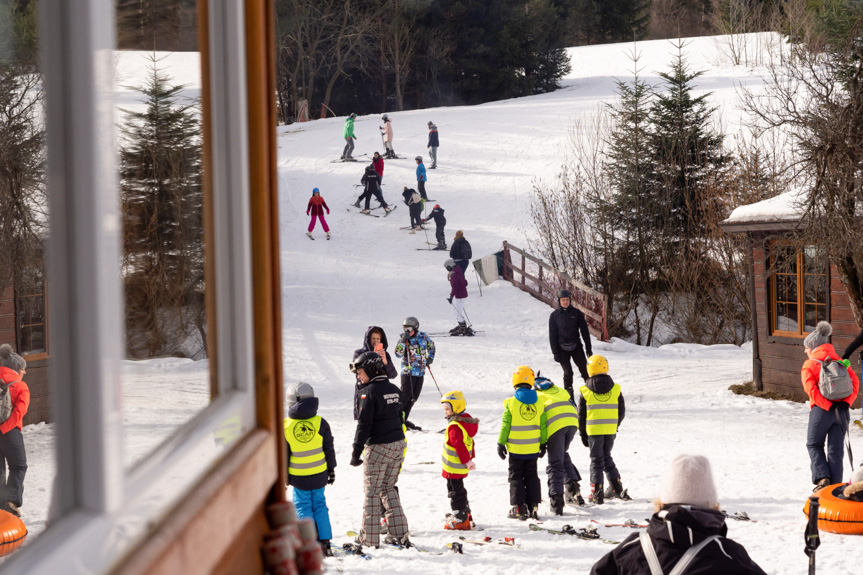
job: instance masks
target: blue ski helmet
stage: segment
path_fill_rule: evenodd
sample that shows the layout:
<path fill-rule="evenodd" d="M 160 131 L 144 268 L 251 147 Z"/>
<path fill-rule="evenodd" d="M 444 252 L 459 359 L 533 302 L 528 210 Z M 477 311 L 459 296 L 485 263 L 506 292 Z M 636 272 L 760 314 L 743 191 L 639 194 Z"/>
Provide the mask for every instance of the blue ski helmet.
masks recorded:
<path fill-rule="evenodd" d="M 553 386 L 554 384 L 550 379 L 540 376 L 536 376 L 534 384 L 534 389 L 539 390 L 546 390 Z"/>
<path fill-rule="evenodd" d="M 320 192 L 318 188 L 316 187 L 314 188 L 313 189 L 313 194 L 320 194 Z"/>

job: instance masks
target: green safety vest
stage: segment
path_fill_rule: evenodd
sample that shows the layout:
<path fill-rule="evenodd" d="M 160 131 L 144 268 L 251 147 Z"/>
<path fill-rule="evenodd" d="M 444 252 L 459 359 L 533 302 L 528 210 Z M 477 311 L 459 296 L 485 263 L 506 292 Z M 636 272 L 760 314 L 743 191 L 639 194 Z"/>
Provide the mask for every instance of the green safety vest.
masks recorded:
<path fill-rule="evenodd" d="M 547 433 L 549 437 L 559 430 L 568 427 L 573 426 L 577 427 L 578 423 L 578 418 L 577 411 L 571 400 L 569 393 L 565 389 L 555 386 L 553 386 L 546 390 L 537 390 L 540 402 L 544 404 L 544 408 L 546 415 Z"/>
<path fill-rule="evenodd" d="M 327 471 L 327 465 L 325 455 L 323 451 L 323 438 L 320 434 L 321 416 L 316 416 L 306 420 L 285 418 L 284 423 L 284 432 L 291 451 L 288 466 L 288 475 L 303 476 L 309 476 Z"/>
<path fill-rule="evenodd" d="M 511 414 L 512 419 L 506 445 L 507 449 L 510 453 L 525 455 L 539 453 L 541 440 L 541 430 L 540 425 L 542 404 L 538 402 L 532 405 L 523 403 L 511 396 L 503 402 Z"/>
<path fill-rule="evenodd" d="M 580 391 L 586 402 L 586 431 L 588 436 L 601 435 L 613 435 L 617 433 L 618 417 L 618 402 L 621 392 L 620 385 L 615 383 L 611 391 L 605 394 L 598 395 L 586 386 L 581 386 Z"/>
<path fill-rule="evenodd" d="M 443 471 L 449 473 L 467 475 L 469 471 L 466 464 L 461 463 L 455 448 L 449 445 L 445 438 L 443 447 L 442 464 Z M 473 447 L 473 440 L 461 424 L 452 420 L 448 425 L 445 431 L 446 437 L 448 437 L 449 427 L 454 425 L 460 428 L 462 432 L 465 446 L 470 454 Z"/>

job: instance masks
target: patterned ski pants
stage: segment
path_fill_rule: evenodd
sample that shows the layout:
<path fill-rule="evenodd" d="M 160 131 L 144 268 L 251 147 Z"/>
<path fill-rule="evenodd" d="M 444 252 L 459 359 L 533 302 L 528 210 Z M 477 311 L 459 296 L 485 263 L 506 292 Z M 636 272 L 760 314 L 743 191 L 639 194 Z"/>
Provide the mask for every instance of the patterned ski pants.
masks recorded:
<path fill-rule="evenodd" d="M 365 498 L 363 512 L 363 526 L 359 534 L 359 543 L 365 546 L 380 546 L 380 528 L 381 504 L 383 504 L 389 534 L 399 539 L 408 533 L 408 522 L 401 505 L 398 492 L 395 488 L 404 456 L 407 441 L 401 440 L 387 444 L 367 445 L 364 456 L 364 488 Z"/>

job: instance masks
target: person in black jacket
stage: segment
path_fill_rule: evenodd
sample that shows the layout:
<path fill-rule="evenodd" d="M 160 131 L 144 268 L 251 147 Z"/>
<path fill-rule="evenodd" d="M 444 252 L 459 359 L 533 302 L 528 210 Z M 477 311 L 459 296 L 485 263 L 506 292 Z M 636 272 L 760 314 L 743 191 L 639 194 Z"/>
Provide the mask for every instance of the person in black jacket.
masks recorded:
<path fill-rule="evenodd" d="M 863 330 L 858 335 L 846 348 L 842 355 L 842 359 L 850 359 L 852 354 L 863 344 Z M 861 363 L 863 363 L 863 352 L 861 352 Z"/>
<path fill-rule="evenodd" d="M 450 250 L 450 258 L 454 260 L 462 269 L 463 272 L 466 273 L 469 262 L 472 256 L 472 252 L 470 244 L 465 238 L 462 230 L 458 230 L 455 235 L 455 237 Z"/>
<path fill-rule="evenodd" d="M 765 575 L 764 571 L 751 559 L 743 546 L 728 538 L 725 517 L 720 511 L 709 462 L 705 457 L 696 455 L 679 455 L 674 460 L 646 532 L 640 534 L 634 533 L 594 564 L 590 575 L 641 575 L 653 573 L 644 550 L 652 551 L 663 573 L 670 573 L 687 552 L 693 556 L 685 573 L 689 575 Z"/>
<path fill-rule="evenodd" d="M 415 234 L 417 229 L 422 229 L 422 220 L 421 216 L 424 204 L 422 197 L 416 191 L 405 186 L 403 192 L 404 203 L 409 207 L 409 213 L 411 224 L 411 229 L 410 234 Z"/>
<path fill-rule="evenodd" d="M 437 127 L 433 122 L 429 121 L 428 123 L 429 135 L 427 147 L 430 155 L 431 163 L 430 169 L 436 169 L 437 165 L 437 150 L 439 146 L 439 136 Z"/>
<path fill-rule="evenodd" d="M 364 488 L 363 525 L 357 538 L 359 545 L 378 547 L 380 543 L 380 509 L 383 502 L 388 533 L 385 542 L 409 547 L 408 532 L 408 522 L 401 505 L 396 485 L 404 457 L 406 443 L 402 425 L 404 419 L 401 401 L 401 391 L 387 379 L 386 370 L 380 355 L 372 351 L 361 354 L 349 367 L 363 386 L 360 393 L 359 410 L 350 466 L 364 465 Z M 365 449 L 365 461 L 361 458 Z"/>
<path fill-rule="evenodd" d="M 422 220 L 424 224 L 433 219 L 436 225 L 435 236 L 438 243 L 437 247 L 433 250 L 445 250 L 447 249 L 445 241 L 444 229 L 446 224 L 446 220 L 444 215 L 444 211 L 439 204 L 436 204 L 433 209 L 426 218 Z"/>
<path fill-rule="evenodd" d="M 375 170 L 374 165 L 370 164 L 366 169 L 361 181 L 365 190 L 358 200 L 358 202 L 365 197 L 365 205 L 361 213 L 367 214 L 370 213 L 370 201 L 373 194 L 387 213 L 391 211 L 386 202 L 384 201 L 380 187 L 380 177 Z"/>
<path fill-rule="evenodd" d="M 549 321 L 549 341 L 554 360 L 560 364 L 563 370 L 564 382 L 564 388 L 574 398 L 573 387 L 573 371 L 570 359 L 574 362 L 580 373 L 582 380 L 588 380 L 588 375 L 586 367 L 588 357 L 592 355 L 592 347 L 588 327 L 583 313 L 571 304 L 571 295 L 569 290 L 563 289 L 558 292 L 558 301 L 559 307 L 550 314 Z"/>
<path fill-rule="evenodd" d="M 352 359 L 355 360 L 363 353 L 367 351 L 374 351 L 380 356 L 385 365 L 387 379 L 393 379 L 398 377 L 398 371 L 394 364 L 388 351 L 388 342 L 384 331 L 381 327 L 372 325 L 368 327 L 365 333 L 363 345 L 361 348 L 355 350 Z M 359 408 L 359 392 L 363 385 L 357 382 L 354 395 L 354 420 L 357 420 Z"/>

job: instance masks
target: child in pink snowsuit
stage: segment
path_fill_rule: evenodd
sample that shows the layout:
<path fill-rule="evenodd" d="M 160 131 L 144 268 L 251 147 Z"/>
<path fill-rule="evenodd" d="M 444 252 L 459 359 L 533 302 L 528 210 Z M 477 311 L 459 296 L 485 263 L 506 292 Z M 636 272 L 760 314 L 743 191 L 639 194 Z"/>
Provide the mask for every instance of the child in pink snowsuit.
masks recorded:
<path fill-rule="evenodd" d="M 307 208 L 307 215 L 311 214 L 311 220 L 308 229 L 307 234 L 311 239 L 315 239 L 310 235 L 316 224 L 316 220 L 319 218 L 322 226 L 327 235 L 327 239 L 330 239 L 329 227 L 324 217 L 323 211 L 325 208 L 328 215 L 330 211 L 324 199 L 320 196 L 320 192 L 318 188 L 314 188 L 312 197 L 310 199 Z"/>

